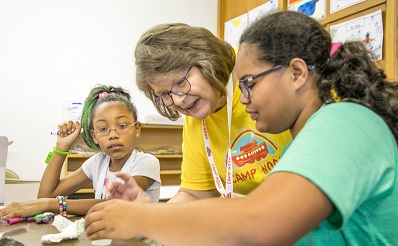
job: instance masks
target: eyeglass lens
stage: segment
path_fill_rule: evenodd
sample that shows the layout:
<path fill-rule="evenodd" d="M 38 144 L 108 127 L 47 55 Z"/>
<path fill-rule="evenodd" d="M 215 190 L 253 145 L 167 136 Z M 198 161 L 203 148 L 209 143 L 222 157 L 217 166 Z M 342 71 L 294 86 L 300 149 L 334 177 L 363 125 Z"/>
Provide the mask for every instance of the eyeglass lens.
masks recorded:
<path fill-rule="evenodd" d="M 250 90 L 248 84 L 250 82 L 261 77 L 270 73 L 284 66 L 282 65 L 278 65 L 274 67 L 272 67 L 272 68 L 260 73 L 246 79 L 242 80 L 239 81 L 239 88 L 244 96 L 244 97 L 249 98 L 250 96 Z"/>
<path fill-rule="evenodd" d="M 239 88 L 241 91 L 244 97 L 248 98 L 249 96 L 249 91 L 247 90 L 249 90 L 247 86 L 248 85 L 243 82 L 240 82 L 238 86 L 239 86 Z"/>
<path fill-rule="evenodd" d="M 172 94 L 179 96 L 181 96 L 185 95 L 190 91 L 191 87 L 190 83 L 189 82 L 185 77 L 184 79 L 180 81 L 173 85 L 173 86 L 169 93 L 164 94 L 158 97 L 161 101 L 159 102 L 165 106 L 169 106 L 173 104 L 174 102 L 172 96 Z"/>
<path fill-rule="evenodd" d="M 157 97 L 155 97 L 155 102 L 163 106 L 171 106 L 174 102 L 171 94 L 178 95 L 176 96 L 181 96 L 185 95 L 190 91 L 191 87 L 191 85 L 187 78 L 187 76 L 190 71 L 192 67 L 190 67 L 182 79 L 175 83 L 173 85 L 170 91 L 161 95 Z"/>
<path fill-rule="evenodd" d="M 113 130 L 119 134 L 123 134 L 127 133 L 130 127 L 135 125 L 138 122 L 136 122 L 132 124 L 120 124 L 115 128 L 98 128 L 97 130 L 93 131 L 99 135 L 97 136 L 105 136 L 109 135 L 112 130 Z"/>

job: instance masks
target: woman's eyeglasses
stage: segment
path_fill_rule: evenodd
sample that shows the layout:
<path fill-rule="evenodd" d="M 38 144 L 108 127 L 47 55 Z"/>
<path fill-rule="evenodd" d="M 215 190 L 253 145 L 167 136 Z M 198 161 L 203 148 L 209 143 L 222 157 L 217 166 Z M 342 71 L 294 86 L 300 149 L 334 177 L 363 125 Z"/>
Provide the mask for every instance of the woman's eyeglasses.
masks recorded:
<path fill-rule="evenodd" d="M 191 89 L 191 85 L 187 78 L 187 76 L 190 71 L 192 67 L 190 67 L 186 73 L 180 80 L 173 84 L 173 85 L 170 91 L 162 93 L 161 95 L 155 97 L 154 100 L 158 105 L 168 107 L 174 104 L 174 102 L 171 93 L 178 96 L 182 96 L 187 94 L 190 90 Z"/>
<path fill-rule="evenodd" d="M 120 124 L 115 127 L 117 128 L 101 127 L 97 128 L 96 130 L 92 129 L 91 131 L 95 133 L 98 137 L 101 137 L 108 136 L 112 130 L 113 130 L 119 134 L 121 135 L 127 133 L 130 127 L 134 126 L 134 125 L 139 122 L 137 121 L 131 124 Z"/>
<path fill-rule="evenodd" d="M 242 93 L 246 98 L 250 98 L 250 91 L 253 86 L 256 83 L 253 83 L 249 85 L 247 84 L 258 78 L 265 75 L 270 73 L 284 66 L 282 65 L 278 65 L 274 67 L 272 67 L 272 68 L 260 73 L 243 80 L 239 80 L 239 87 Z"/>

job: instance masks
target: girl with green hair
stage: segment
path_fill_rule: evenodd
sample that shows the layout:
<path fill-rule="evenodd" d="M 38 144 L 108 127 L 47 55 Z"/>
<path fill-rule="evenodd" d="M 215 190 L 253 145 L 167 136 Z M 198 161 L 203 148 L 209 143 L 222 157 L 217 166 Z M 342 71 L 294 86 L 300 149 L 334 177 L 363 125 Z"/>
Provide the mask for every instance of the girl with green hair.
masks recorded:
<path fill-rule="evenodd" d="M 0 217 L 5 220 L 14 217 L 26 217 L 45 212 L 80 215 L 85 215 L 92 206 L 106 199 L 106 188 L 109 182 L 116 180 L 115 172 L 127 173 L 134 178 L 140 188 L 144 190 L 148 199 L 155 202 L 159 201 L 160 184 L 160 168 L 158 159 L 152 155 L 135 150 L 134 145 L 135 138 L 140 136 L 141 125 L 137 120 L 137 111 L 134 105 L 130 100 L 130 94 L 120 87 L 98 85 L 92 89 L 85 101 L 82 116 L 81 123 L 69 121 L 59 125 L 56 144 L 53 152 L 41 179 L 37 200 L 22 202 L 14 202 L 0 211 Z M 88 146 L 99 152 L 88 159 L 75 171 L 62 178 L 60 176 L 63 164 L 70 149 L 79 137 L 80 133 Z M 92 180 L 95 193 L 95 199 L 74 200 L 66 200 L 64 196 L 70 195 L 89 184 Z M 65 202 L 65 207 L 61 206 Z"/>

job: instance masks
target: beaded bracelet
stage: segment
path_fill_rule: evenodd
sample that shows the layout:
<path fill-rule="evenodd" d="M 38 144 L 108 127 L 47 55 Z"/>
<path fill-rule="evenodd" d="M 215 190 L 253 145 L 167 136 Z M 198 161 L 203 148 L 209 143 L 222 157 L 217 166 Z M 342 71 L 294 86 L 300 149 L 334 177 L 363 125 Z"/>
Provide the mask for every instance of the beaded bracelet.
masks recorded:
<path fill-rule="evenodd" d="M 66 208 L 66 200 L 64 196 L 59 196 L 59 195 L 57 196 L 59 207 L 59 214 L 63 216 L 63 217 L 67 217 Z"/>

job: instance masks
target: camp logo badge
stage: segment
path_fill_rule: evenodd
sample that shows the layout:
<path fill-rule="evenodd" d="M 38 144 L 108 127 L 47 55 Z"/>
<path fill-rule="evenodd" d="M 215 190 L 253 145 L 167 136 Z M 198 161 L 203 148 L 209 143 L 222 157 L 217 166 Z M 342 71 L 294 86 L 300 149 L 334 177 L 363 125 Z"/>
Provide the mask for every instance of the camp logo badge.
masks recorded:
<path fill-rule="evenodd" d="M 276 152 L 277 148 L 276 144 L 269 139 L 265 136 L 259 133 L 254 132 L 250 130 L 246 130 L 239 134 L 238 136 L 232 144 L 231 148 L 232 150 L 232 161 L 234 165 L 238 167 L 242 167 L 248 164 L 252 164 L 265 158 L 268 154 L 272 154 Z"/>

